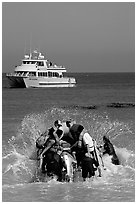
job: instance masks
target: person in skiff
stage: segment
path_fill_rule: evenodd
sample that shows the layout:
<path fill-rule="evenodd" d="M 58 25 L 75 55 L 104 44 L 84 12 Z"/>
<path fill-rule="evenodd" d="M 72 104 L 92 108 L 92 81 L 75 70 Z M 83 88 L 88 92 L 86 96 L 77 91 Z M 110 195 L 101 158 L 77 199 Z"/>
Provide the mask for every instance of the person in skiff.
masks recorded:
<path fill-rule="evenodd" d="M 58 132 L 53 129 L 55 128 L 51 128 L 49 131 L 49 135 L 50 135 L 49 139 L 47 141 L 45 146 L 46 146 L 42 153 L 42 158 L 44 155 L 43 164 L 43 169 L 46 163 L 46 168 L 47 174 L 48 176 L 57 175 L 58 177 L 58 181 L 62 181 L 62 171 L 63 165 L 61 155 L 60 155 L 62 151 L 60 144 L 57 138 L 57 136 L 59 136 L 60 135 L 55 136 L 57 133 Z"/>
<path fill-rule="evenodd" d="M 37 157 L 39 157 L 45 147 L 46 142 L 49 137 L 49 132 L 47 129 L 45 132 L 40 135 L 41 136 L 37 138 L 36 143 L 37 153 Z"/>
<path fill-rule="evenodd" d="M 72 148 L 71 147 L 72 152 L 75 152 L 77 163 L 77 167 L 79 171 L 81 168 L 81 152 L 78 146 L 78 142 L 81 134 L 82 135 L 84 134 L 82 133 L 86 130 L 84 130 L 84 126 L 80 124 L 74 123 L 69 123 L 67 124 L 68 126 L 70 131 L 70 135 L 71 134 L 73 139 Z"/>
<path fill-rule="evenodd" d="M 65 122 L 61 123 L 62 122 L 58 120 L 54 122 L 54 124 L 58 129 L 62 130 L 62 134 L 60 138 L 60 142 L 62 145 L 65 141 L 68 146 L 69 148 L 70 146 L 71 153 L 75 159 L 75 155 L 76 156 L 77 164 L 78 169 L 80 169 L 81 156 L 81 152 L 79 150 L 78 146 L 78 142 L 80 135 L 84 129 L 85 128 L 81 125 L 74 122 L 76 121 L 69 120 Z"/>
<path fill-rule="evenodd" d="M 70 145 L 74 143 L 74 139 L 71 134 L 70 131 L 69 124 L 74 122 L 70 120 L 69 120 L 62 122 L 60 120 L 56 120 L 54 123 L 54 125 L 58 130 L 62 130 L 62 134 L 59 139 L 60 139 L 60 142 L 64 142 L 64 141 L 69 144 L 70 144 Z"/>
<path fill-rule="evenodd" d="M 49 162 L 48 158 L 51 157 L 49 158 L 54 159 L 59 163 L 61 163 L 60 160 L 61 159 L 59 154 L 57 153 L 61 151 L 61 149 L 59 141 L 59 137 L 62 133 L 63 132 L 57 129 L 55 128 L 57 127 L 53 127 L 49 129 L 48 130 L 48 134 L 46 134 L 46 138 L 44 141 L 43 137 L 39 137 L 36 142 L 36 147 L 40 149 L 39 150 L 38 159 L 40 159 L 40 166 L 39 166 L 42 170 L 43 174 L 45 171 L 45 164 L 47 164 L 47 168 L 48 168 L 48 164 Z M 39 141 L 42 139 L 44 143 L 43 145 L 39 145 Z M 50 151 L 50 155 L 51 156 L 47 155 Z M 42 144 L 42 141 L 41 142 Z"/>
<path fill-rule="evenodd" d="M 95 159 L 94 146 L 94 142 L 92 138 L 89 134 L 89 133 L 85 131 L 84 134 L 81 134 L 79 139 L 78 146 L 81 150 L 81 154 L 82 158 L 81 156 L 82 166 L 82 173 L 83 181 L 85 181 L 87 177 L 93 177 L 95 176 L 95 172 L 97 169 L 98 167 L 99 172 L 99 176 L 101 176 L 101 171 L 99 165 L 98 159 L 96 157 Z M 93 167 L 95 166 L 96 168 Z"/>
<path fill-rule="evenodd" d="M 76 122 L 67 121 L 66 123 L 69 129 L 70 134 L 73 139 L 72 143 L 70 144 L 73 145 L 77 142 L 78 142 L 80 135 L 84 129 L 83 125 L 75 123 Z"/>
<path fill-rule="evenodd" d="M 69 130 L 69 128 L 67 124 L 71 122 L 69 119 L 69 121 L 61 122 L 60 120 L 56 120 L 54 123 L 54 125 L 57 129 L 57 133 L 59 136 L 59 141 L 60 145 L 63 149 L 61 150 L 64 150 L 71 154 L 75 159 L 75 153 L 71 151 L 71 145 L 73 142 L 73 138 Z"/>
<path fill-rule="evenodd" d="M 104 141 L 103 150 L 103 155 L 107 154 L 112 156 L 112 158 L 111 159 L 113 164 L 118 165 L 120 164 L 119 160 L 117 156 L 114 148 L 112 144 L 108 138 L 109 137 L 103 136 L 103 143 Z"/>
<path fill-rule="evenodd" d="M 75 123 L 75 121 L 69 120 L 68 120 L 64 122 L 59 121 L 61 120 L 57 120 L 54 122 L 54 126 L 58 129 L 56 130 L 62 130 L 62 134 L 59 139 L 62 140 L 66 141 L 67 142 L 72 145 L 74 145 L 74 143 L 78 141 L 80 134 L 83 131 L 84 127 L 82 125 L 78 124 Z"/>

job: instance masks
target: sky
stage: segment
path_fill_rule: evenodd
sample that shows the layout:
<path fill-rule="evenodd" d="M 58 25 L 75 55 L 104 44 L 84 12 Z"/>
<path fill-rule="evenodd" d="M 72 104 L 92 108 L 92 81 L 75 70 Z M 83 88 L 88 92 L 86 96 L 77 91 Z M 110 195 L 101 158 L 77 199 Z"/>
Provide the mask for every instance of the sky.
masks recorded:
<path fill-rule="evenodd" d="M 3 2 L 2 5 L 2 72 L 13 72 L 16 65 L 20 65 L 26 51 L 28 54 L 30 49 L 38 49 L 50 60 L 58 65 L 64 65 L 68 72 L 134 72 L 135 68 L 135 2 L 35 2 Z"/>

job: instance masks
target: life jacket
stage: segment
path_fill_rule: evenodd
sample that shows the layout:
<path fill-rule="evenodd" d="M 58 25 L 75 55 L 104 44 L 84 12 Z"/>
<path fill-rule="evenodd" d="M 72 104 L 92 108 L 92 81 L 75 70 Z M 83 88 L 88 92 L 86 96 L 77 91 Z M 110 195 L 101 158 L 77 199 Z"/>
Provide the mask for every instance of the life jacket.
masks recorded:
<path fill-rule="evenodd" d="M 79 139 L 79 137 L 84 128 L 82 125 L 78 124 L 73 124 L 70 128 L 70 132 L 74 141 L 74 143 L 78 141 Z"/>
<path fill-rule="evenodd" d="M 89 148 L 86 150 L 89 152 L 93 152 L 94 150 L 94 143 L 92 137 L 87 133 L 86 132 L 83 136 L 83 140 L 82 138 L 83 142 L 84 149 L 85 148 Z"/>

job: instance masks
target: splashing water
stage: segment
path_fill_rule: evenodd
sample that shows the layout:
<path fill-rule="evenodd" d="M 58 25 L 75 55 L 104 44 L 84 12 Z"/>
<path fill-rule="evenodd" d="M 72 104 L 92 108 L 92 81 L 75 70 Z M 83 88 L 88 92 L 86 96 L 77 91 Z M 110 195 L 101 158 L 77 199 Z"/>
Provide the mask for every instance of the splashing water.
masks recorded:
<path fill-rule="evenodd" d="M 7 148 L 9 152 L 4 153 L 3 162 L 3 182 L 8 183 L 13 182 L 17 183 L 22 182 L 31 182 L 35 173 L 37 168 L 36 155 L 36 151 L 35 142 L 39 135 L 53 125 L 54 121 L 58 119 L 62 120 L 66 120 L 70 119 L 74 120 L 78 123 L 83 124 L 83 125 L 91 135 L 96 140 L 98 144 L 102 144 L 102 136 L 107 134 L 112 141 L 117 141 L 118 138 L 123 137 L 124 134 L 128 135 L 134 134 L 131 129 L 129 125 L 123 122 L 118 121 L 110 121 L 108 115 L 98 115 L 94 113 L 87 111 L 79 111 L 76 109 L 71 110 L 67 110 L 62 108 L 53 108 L 40 114 L 30 114 L 25 116 L 18 128 L 17 135 L 12 137 L 8 142 L 9 147 Z M 134 154 L 131 150 L 129 151 L 126 147 L 122 148 L 115 147 L 118 156 L 120 160 L 121 164 L 129 167 L 134 169 Z M 109 169 L 112 174 L 116 170 L 116 166 L 110 164 L 111 162 L 109 157 L 108 159 L 104 160 L 108 169 Z"/>

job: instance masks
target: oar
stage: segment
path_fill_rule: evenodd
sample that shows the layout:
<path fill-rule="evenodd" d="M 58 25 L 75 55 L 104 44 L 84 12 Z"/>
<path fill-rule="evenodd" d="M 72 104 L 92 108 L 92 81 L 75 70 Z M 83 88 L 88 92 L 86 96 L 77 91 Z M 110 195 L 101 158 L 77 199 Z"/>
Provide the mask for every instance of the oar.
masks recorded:
<path fill-rule="evenodd" d="M 103 158 L 102 157 L 101 152 L 98 148 L 100 158 L 101 160 L 102 165 L 104 169 L 105 171 L 106 169 L 106 168 L 104 164 Z"/>
<path fill-rule="evenodd" d="M 95 158 L 99 165 L 98 169 L 97 167 L 99 174 L 100 178 L 101 176 L 101 170 L 99 161 L 98 156 L 96 150 L 96 142 L 95 140 L 94 147 L 94 154 Z"/>
<path fill-rule="evenodd" d="M 43 159 L 42 155 L 40 158 L 39 165 L 39 169 L 43 168 L 42 167 Z"/>
<path fill-rule="evenodd" d="M 102 165 L 104 169 L 105 171 L 106 169 L 106 168 L 104 164 L 103 158 L 102 157 L 100 153 L 99 155 L 101 159 Z"/>

